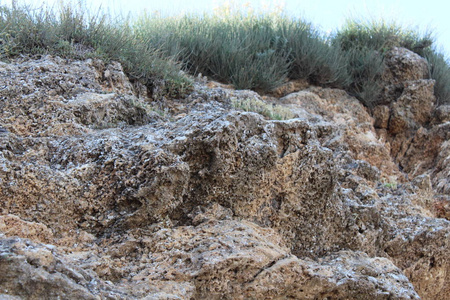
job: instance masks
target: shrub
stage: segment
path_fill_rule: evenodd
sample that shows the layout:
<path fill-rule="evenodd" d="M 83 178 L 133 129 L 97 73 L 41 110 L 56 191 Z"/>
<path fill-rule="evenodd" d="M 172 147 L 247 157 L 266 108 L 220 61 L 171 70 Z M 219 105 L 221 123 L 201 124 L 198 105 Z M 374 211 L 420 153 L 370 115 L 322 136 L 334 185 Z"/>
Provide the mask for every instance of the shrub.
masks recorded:
<path fill-rule="evenodd" d="M 345 63 L 340 50 L 332 47 L 324 37 L 307 22 L 288 18 L 280 14 L 271 14 L 261 15 L 239 12 L 221 15 L 187 16 L 161 19 L 160 17 L 146 14 L 141 16 L 135 26 L 138 33 L 162 49 L 168 55 L 176 56 L 183 64 L 186 70 L 194 74 L 201 73 L 220 81 L 234 84 L 237 89 L 253 89 L 268 91 L 282 84 L 287 78 L 294 79 L 302 78 L 321 85 L 342 86 L 350 82 Z"/>
<path fill-rule="evenodd" d="M 140 35 L 149 39 L 152 43 L 161 47 L 166 54 L 177 57 L 186 70 L 194 74 L 200 73 L 220 81 L 234 84 L 237 89 L 258 89 L 266 91 L 274 88 L 285 80 L 288 72 L 289 63 L 286 56 L 280 50 L 275 42 L 275 33 L 276 27 L 271 17 L 237 14 L 224 17 L 206 15 L 202 17 L 194 16 L 187 16 L 175 18 L 169 18 L 162 20 L 158 17 L 146 15 L 141 16 L 136 25 L 136 30 Z"/>
<path fill-rule="evenodd" d="M 348 21 L 333 37 L 331 41 L 332 45 L 341 49 L 345 54 L 347 61 L 347 69 L 351 77 L 351 82 L 346 88 L 350 93 L 354 95 L 364 104 L 369 107 L 376 105 L 382 88 L 381 76 L 384 68 L 383 62 L 385 53 L 394 47 L 403 47 L 415 52 L 424 57 L 426 53 L 430 53 L 430 60 L 436 61 L 436 66 L 430 71 L 438 82 L 436 84 L 436 91 L 439 90 L 441 94 L 445 94 L 444 67 L 443 62 L 436 57 L 430 49 L 433 41 L 431 37 L 431 33 L 426 33 L 421 35 L 416 31 L 402 28 L 393 22 L 389 23 L 385 21 L 372 21 L 366 22 Z"/>
<path fill-rule="evenodd" d="M 134 33 L 129 19 L 123 19 L 113 20 L 109 15 L 99 12 L 91 15 L 88 10 L 81 6 L 61 5 L 58 11 L 46 7 L 38 8 L 32 8 L 28 6 L 18 6 L 14 1 L 12 7 L 0 5 L 0 51 L 1 59 L 7 59 L 22 54 L 50 54 L 80 59 L 91 57 L 97 57 L 107 60 L 116 60 L 122 63 L 125 71 L 131 79 L 140 80 L 152 89 L 155 82 L 164 82 L 166 95 L 176 96 L 187 92 L 193 83 L 180 72 L 180 68 L 174 60 L 164 56 L 159 49 L 152 46 L 148 41 L 141 39 Z"/>
<path fill-rule="evenodd" d="M 429 65 L 430 73 L 431 78 L 436 80 L 434 89 L 437 100 L 437 104 L 441 105 L 445 104 L 450 105 L 450 63 L 448 59 L 443 55 L 445 54 L 440 53 L 435 49 L 431 49 L 425 53 L 425 57 L 427 60 Z"/>
<path fill-rule="evenodd" d="M 340 87 L 344 86 L 350 82 L 350 78 L 346 66 L 347 62 L 341 50 L 337 47 L 332 47 L 327 39 L 323 38 L 320 33 L 309 24 L 301 21 L 289 20 L 286 19 L 281 22 L 281 30 L 283 38 L 285 41 L 285 47 L 289 54 L 289 58 L 292 62 L 289 75 L 290 79 L 307 79 L 315 84 L 322 85 L 328 85 Z"/>
<path fill-rule="evenodd" d="M 347 90 L 365 105 L 368 107 L 374 107 L 377 103 L 382 87 L 380 80 L 384 68 L 383 61 L 383 57 L 379 55 L 376 51 L 365 48 L 360 49 L 356 48 L 347 50 L 346 53 L 347 65 L 348 71 L 352 79 L 350 84 L 347 86 Z"/>
<path fill-rule="evenodd" d="M 396 24 L 383 21 L 358 22 L 350 21 L 333 35 L 326 37 L 309 23 L 302 20 L 287 17 L 280 12 L 259 14 L 253 12 L 227 9 L 216 14 L 199 16 L 190 15 L 175 17 L 165 17 L 143 13 L 137 19 L 123 18 L 114 19 L 109 15 L 98 11 L 92 14 L 82 6 L 60 5 L 58 10 L 45 7 L 38 9 L 18 5 L 13 0 L 13 7 L 0 6 L 0 58 L 6 59 L 23 54 L 52 54 L 80 59 L 94 57 L 121 62 L 125 71 L 132 80 L 139 80 L 148 86 L 156 97 L 168 96 L 178 97 L 189 92 L 193 85 L 184 72 L 196 75 L 200 73 L 226 83 L 232 83 L 237 89 L 252 89 L 264 92 L 274 89 L 289 79 L 305 79 L 314 84 L 345 89 L 363 102 L 367 106 L 375 105 L 379 97 L 384 54 L 393 46 L 405 47 L 427 58 L 430 64 L 430 76 L 436 80 L 435 92 L 440 104 L 450 103 L 450 77 L 448 60 L 431 47 L 433 41 L 430 33 L 420 34 L 416 31 L 402 28 Z"/>
<path fill-rule="evenodd" d="M 416 31 L 404 28 L 394 22 L 390 22 L 383 20 L 358 21 L 352 20 L 347 20 L 346 24 L 335 35 L 333 43 L 337 45 L 342 49 L 346 51 L 352 49 L 371 49 L 383 53 L 393 47 L 403 47 L 415 52 L 423 56 L 425 50 L 431 46 L 433 42 L 430 31 L 422 35 Z"/>

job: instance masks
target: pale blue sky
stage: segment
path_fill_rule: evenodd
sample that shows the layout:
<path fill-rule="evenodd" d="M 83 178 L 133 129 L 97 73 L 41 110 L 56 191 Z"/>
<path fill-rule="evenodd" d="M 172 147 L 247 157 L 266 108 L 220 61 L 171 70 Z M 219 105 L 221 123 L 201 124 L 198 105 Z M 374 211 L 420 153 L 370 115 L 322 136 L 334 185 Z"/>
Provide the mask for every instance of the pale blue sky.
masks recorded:
<path fill-rule="evenodd" d="M 356 0 L 317 0 L 313 1 L 293 0 L 282 0 L 250 1 L 245 0 L 241 1 L 231 1 L 235 5 L 241 6 L 245 4 L 257 9 L 272 9 L 277 6 L 282 7 L 287 14 L 297 17 L 303 17 L 326 32 L 333 31 L 345 22 L 346 18 L 353 17 L 363 19 L 373 18 L 377 19 L 381 17 L 388 20 L 394 20 L 405 26 L 424 31 L 428 29 L 434 31 L 438 47 L 446 53 L 450 54 L 450 1 L 440 0 L 380 0 L 376 1 Z M 200 13 L 213 11 L 213 9 L 230 1 L 216 0 L 152 0 L 148 1 L 130 0 L 80 0 L 95 8 L 100 5 L 114 12 L 120 12 L 125 14 L 129 12 L 138 13 L 145 9 L 151 12 L 158 11 L 163 14 Z M 44 3 L 54 4 L 62 0 L 44 0 L 40 1 L 24 0 L 29 3 L 36 5 Z M 12 0 L 0 1 L 0 3 L 6 3 Z M 25 1 L 19 0 L 19 4 Z"/>

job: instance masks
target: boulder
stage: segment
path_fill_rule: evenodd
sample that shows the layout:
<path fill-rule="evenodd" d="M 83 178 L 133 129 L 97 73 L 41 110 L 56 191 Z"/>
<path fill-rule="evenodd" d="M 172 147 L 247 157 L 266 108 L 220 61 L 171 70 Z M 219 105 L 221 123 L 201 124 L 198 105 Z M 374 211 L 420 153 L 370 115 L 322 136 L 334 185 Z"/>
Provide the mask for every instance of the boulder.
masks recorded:
<path fill-rule="evenodd" d="M 429 78 L 429 70 L 427 61 L 419 55 L 405 48 L 399 47 L 394 47 L 386 53 L 384 58 L 385 70 L 382 77 L 384 81 L 390 84 L 401 84 L 408 81 L 414 81 Z"/>
<path fill-rule="evenodd" d="M 434 95 L 434 80 L 429 79 L 427 63 L 425 59 L 406 49 L 394 48 L 386 54 L 385 71 L 382 77 L 385 91 L 380 102 L 385 104 L 374 107 L 372 113 L 379 136 L 386 140 L 389 146 L 391 155 L 404 173 L 410 178 L 425 174 L 430 174 L 433 187 L 437 194 L 443 194 L 448 195 L 448 171 L 450 167 L 447 158 L 446 141 L 448 141 L 448 109 L 446 105 L 436 106 L 436 99 Z"/>

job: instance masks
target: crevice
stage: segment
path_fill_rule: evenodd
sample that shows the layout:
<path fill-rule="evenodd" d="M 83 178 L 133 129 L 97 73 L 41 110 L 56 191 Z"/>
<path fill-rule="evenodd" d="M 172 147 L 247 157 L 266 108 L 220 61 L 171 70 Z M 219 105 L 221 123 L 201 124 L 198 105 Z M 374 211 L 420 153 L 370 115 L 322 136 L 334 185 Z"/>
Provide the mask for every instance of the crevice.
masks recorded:
<path fill-rule="evenodd" d="M 264 271 L 269 269 L 273 266 L 280 261 L 285 259 L 292 255 L 289 255 L 287 254 L 280 257 L 279 258 L 272 261 L 267 264 L 258 271 L 248 283 L 250 284 L 255 281 L 258 276 Z"/>

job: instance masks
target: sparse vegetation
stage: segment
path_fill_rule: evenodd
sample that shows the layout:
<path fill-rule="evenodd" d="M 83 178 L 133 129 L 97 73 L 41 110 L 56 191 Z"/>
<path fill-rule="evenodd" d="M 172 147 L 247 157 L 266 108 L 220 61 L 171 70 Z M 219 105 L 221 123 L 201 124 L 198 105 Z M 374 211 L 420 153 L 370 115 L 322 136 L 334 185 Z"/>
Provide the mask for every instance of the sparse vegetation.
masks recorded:
<path fill-rule="evenodd" d="M 284 120 L 291 119 L 295 117 L 291 110 L 287 108 L 280 105 L 272 105 L 265 102 L 261 100 L 254 98 L 248 98 L 242 99 L 233 98 L 231 101 L 234 108 L 243 110 L 247 112 L 255 112 L 264 116 L 269 119 L 274 120 Z"/>
<path fill-rule="evenodd" d="M 364 104 L 369 107 L 374 106 L 378 100 L 378 96 L 382 89 L 380 82 L 381 75 L 384 68 L 383 61 L 383 57 L 373 50 L 365 48 L 352 48 L 345 51 L 345 53 L 347 60 L 347 68 L 351 77 L 350 84 L 346 86 L 347 91 L 359 99 Z"/>
<path fill-rule="evenodd" d="M 3 60 L 24 54 L 51 54 L 80 59 L 94 57 L 121 62 L 131 79 L 139 80 L 148 86 L 156 98 L 164 96 L 178 97 L 189 92 L 193 84 L 186 73 L 195 75 L 201 73 L 221 82 L 230 83 L 239 89 L 252 89 L 265 92 L 275 88 L 289 79 L 305 79 L 314 84 L 345 89 L 357 97 L 367 106 L 375 105 L 381 88 L 380 79 L 383 68 L 383 55 L 393 46 L 405 47 L 425 57 L 430 63 L 430 76 L 436 80 L 435 92 L 440 104 L 450 103 L 450 66 L 447 58 L 432 47 L 433 41 L 430 33 L 420 34 L 416 31 L 402 28 L 394 23 L 382 22 L 360 22 L 350 21 L 333 35 L 326 36 L 304 20 L 289 18 L 280 12 L 263 14 L 240 10 L 232 11 L 228 10 L 214 14 L 199 16 L 162 17 L 145 13 L 138 18 L 115 18 L 101 11 L 93 13 L 79 5 L 75 6 L 61 4 L 58 9 L 24 7 L 14 2 L 12 7 L 0 5 L 0 56 Z"/>
<path fill-rule="evenodd" d="M 430 48 L 433 42 L 430 32 L 422 35 L 415 31 L 403 28 L 394 22 L 378 21 L 363 21 L 357 22 L 353 20 L 349 20 L 334 36 L 332 40 L 333 46 L 341 49 L 345 54 L 347 58 L 347 67 L 351 77 L 351 83 L 347 86 L 347 90 L 354 95 L 367 106 L 371 107 L 377 104 L 382 86 L 380 82 L 383 66 L 384 54 L 393 47 L 403 47 L 415 52 L 423 56 Z"/>
<path fill-rule="evenodd" d="M 428 32 L 421 35 L 416 31 L 404 28 L 394 22 L 388 22 L 383 20 L 379 21 L 374 20 L 366 21 L 362 21 L 348 20 L 344 26 L 334 35 L 333 43 L 346 51 L 353 49 L 371 49 L 383 53 L 393 47 L 403 47 L 415 52 L 424 57 L 424 52 L 432 45 L 433 41 L 430 33 Z"/>
<path fill-rule="evenodd" d="M 396 180 L 394 179 L 389 180 L 385 179 L 384 178 L 381 182 L 382 186 L 389 189 L 394 190 L 396 190 L 398 186 L 398 184 Z"/>
<path fill-rule="evenodd" d="M 94 14 L 81 6 L 62 5 L 56 10 L 44 7 L 40 8 L 33 8 L 26 6 L 20 6 L 14 2 L 12 7 L 0 5 L 0 59 L 5 60 L 23 54 L 38 55 L 50 54 L 79 59 L 92 58 L 101 58 L 105 60 L 115 60 L 120 61 L 131 80 L 139 80 L 152 90 L 155 82 L 164 87 L 162 92 L 174 96 L 182 94 L 189 90 L 191 81 L 181 73 L 180 66 L 170 57 L 162 55 L 161 51 L 146 40 L 141 39 L 135 34 L 130 19 L 121 19 L 115 20 L 110 16 L 100 11 Z"/>
<path fill-rule="evenodd" d="M 429 49 L 425 54 L 425 58 L 428 60 L 430 71 L 430 77 L 436 80 L 435 87 L 435 94 L 439 105 L 445 104 L 450 105 L 450 61 L 441 53 L 436 50 Z"/>

